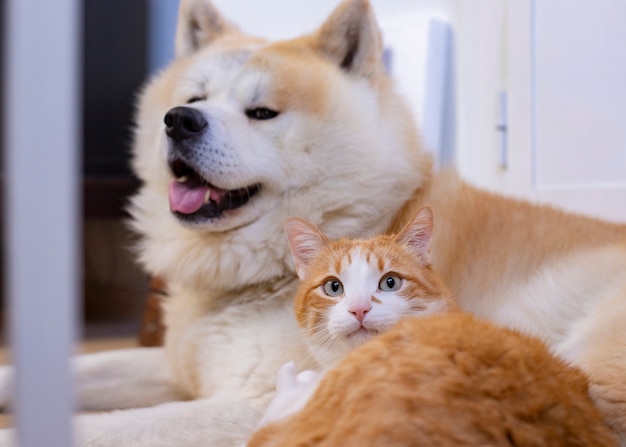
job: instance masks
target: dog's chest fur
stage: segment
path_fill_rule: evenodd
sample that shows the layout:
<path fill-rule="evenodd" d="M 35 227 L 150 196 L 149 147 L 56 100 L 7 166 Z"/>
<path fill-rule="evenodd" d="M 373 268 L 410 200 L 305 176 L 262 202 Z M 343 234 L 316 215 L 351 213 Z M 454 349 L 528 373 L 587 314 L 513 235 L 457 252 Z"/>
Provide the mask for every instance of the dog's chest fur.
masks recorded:
<path fill-rule="evenodd" d="M 312 368 L 315 362 L 308 355 L 293 313 L 293 299 L 297 281 L 292 277 L 254 287 L 250 287 L 237 296 L 237 301 L 216 311 L 198 308 L 198 303 L 203 302 L 195 291 L 178 290 L 173 299 L 166 304 L 167 325 L 172 329 L 167 332 L 166 350 L 177 378 L 187 393 L 197 398 L 242 399 L 262 408 L 272 396 L 277 365 L 293 360 L 300 368 Z M 230 299 L 218 296 L 217 302 Z"/>

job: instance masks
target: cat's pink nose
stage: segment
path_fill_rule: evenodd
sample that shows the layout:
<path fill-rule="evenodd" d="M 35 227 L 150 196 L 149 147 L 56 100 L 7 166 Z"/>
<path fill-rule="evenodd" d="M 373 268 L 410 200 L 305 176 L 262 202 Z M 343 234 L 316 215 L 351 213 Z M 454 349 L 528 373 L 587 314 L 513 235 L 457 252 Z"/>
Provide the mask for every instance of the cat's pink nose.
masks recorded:
<path fill-rule="evenodd" d="M 368 304 L 362 304 L 350 306 L 348 309 L 349 312 L 352 313 L 359 322 L 362 323 L 367 313 L 371 308 L 371 303 L 366 303 Z"/>

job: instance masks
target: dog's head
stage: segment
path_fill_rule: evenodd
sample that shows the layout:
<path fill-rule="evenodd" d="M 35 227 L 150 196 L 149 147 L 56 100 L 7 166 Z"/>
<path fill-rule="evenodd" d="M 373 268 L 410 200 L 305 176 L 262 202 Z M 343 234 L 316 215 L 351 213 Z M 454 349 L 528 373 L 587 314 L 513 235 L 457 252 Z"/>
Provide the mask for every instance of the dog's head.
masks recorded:
<path fill-rule="evenodd" d="M 151 272 L 197 280 L 196 273 L 173 272 L 171 265 L 195 257 L 195 264 L 205 261 L 223 273 L 235 270 L 244 275 L 241 264 L 257 260 L 262 264 L 243 283 L 282 274 L 289 256 L 281 229 L 285 218 L 300 215 L 322 228 L 331 236 L 365 236 L 385 230 L 400 207 L 420 182 L 429 160 L 420 152 L 411 115 L 394 93 L 382 63 L 382 43 L 375 19 L 367 0 L 345 0 L 316 32 L 290 41 L 271 42 L 247 36 L 223 18 L 207 0 L 182 0 L 176 39 L 177 59 L 145 88 L 139 103 L 133 165 L 144 186 L 133 200 L 134 227 L 144 236 L 141 258 Z M 202 270 L 203 277 L 211 277 L 218 272 Z M 165 256 L 172 259 L 160 263 L 157 259 Z M 215 254 L 199 255 L 201 249 Z"/>

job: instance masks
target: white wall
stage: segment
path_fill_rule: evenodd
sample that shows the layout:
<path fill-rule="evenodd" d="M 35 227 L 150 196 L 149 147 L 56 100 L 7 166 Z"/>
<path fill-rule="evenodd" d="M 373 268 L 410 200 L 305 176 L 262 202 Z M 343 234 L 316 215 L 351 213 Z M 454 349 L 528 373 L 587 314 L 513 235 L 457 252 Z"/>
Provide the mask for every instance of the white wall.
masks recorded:
<path fill-rule="evenodd" d="M 255 1 L 247 0 L 214 0 L 213 2 L 223 13 L 227 17 L 239 25 L 245 32 L 273 39 L 295 37 L 309 31 L 313 31 L 340 2 L 339 0 L 300 0 L 296 1 L 274 0 Z M 418 11 L 447 16 L 455 0 L 372 0 L 372 4 L 378 17 L 383 18 L 388 15 Z"/>

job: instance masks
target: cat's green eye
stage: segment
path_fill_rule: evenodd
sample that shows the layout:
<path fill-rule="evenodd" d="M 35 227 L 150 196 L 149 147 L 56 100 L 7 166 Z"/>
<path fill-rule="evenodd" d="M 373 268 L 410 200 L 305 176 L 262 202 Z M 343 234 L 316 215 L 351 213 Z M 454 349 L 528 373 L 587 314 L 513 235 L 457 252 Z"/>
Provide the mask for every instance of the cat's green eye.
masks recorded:
<path fill-rule="evenodd" d="M 382 291 L 396 291 L 401 288 L 402 283 L 402 279 L 398 275 L 392 274 L 387 274 L 380 280 L 379 285 L 379 289 Z"/>
<path fill-rule="evenodd" d="M 339 296 L 343 294 L 343 285 L 339 279 L 335 278 L 331 278 L 324 283 L 322 287 L 324 292 L 329 296 L 334 297 Z"/>

